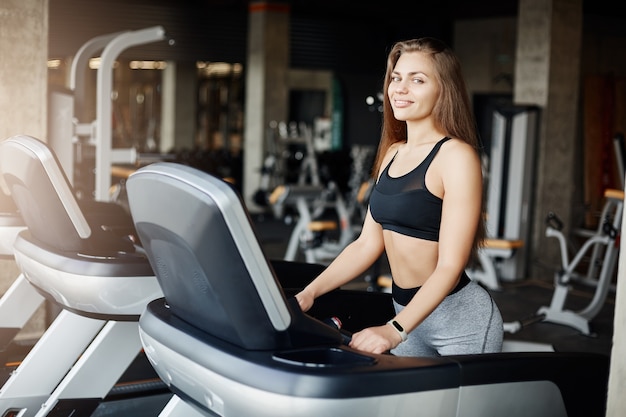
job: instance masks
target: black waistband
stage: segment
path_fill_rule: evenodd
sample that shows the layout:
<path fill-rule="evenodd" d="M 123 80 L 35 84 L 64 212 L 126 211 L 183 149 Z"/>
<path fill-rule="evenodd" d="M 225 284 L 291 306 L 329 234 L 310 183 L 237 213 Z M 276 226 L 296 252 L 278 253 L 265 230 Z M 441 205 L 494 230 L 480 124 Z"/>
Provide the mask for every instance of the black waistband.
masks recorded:
<path fill-rule="evenodd" d="M 403 306 L 407 305 L 419 290 L 421 287 L 410 288 L 408 289 L 401 288 L 396 285 L 395 281 L 392 281 L 392 297 L 394 301 Z M 456 293 L 466 286 L 471 280 L 465 272 L 463 272 L 456 287 L 447 295 L 451 295 Z"/>

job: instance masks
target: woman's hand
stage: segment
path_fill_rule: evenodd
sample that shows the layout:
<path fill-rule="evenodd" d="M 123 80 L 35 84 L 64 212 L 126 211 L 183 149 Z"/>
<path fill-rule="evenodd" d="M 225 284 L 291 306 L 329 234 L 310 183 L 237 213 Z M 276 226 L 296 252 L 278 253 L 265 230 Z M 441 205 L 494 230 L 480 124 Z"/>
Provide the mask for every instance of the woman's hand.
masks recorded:
<path fill-rule="evenodd" d="M 314 296 L 305 289 L 295 295 L 295 297 L 302 311 L 305 312 L 309 310 L 313 305 L 314 301 Z"/>
<path fill-rule="evenodd" d="M 355 349 L 376 354 L 384 353 L 396 347 L 402 342 L 402 338 L 395 329 L 386 324 L 385 325 L 367 328 L 359 332 L 353 334 L 349 346 Z"/>

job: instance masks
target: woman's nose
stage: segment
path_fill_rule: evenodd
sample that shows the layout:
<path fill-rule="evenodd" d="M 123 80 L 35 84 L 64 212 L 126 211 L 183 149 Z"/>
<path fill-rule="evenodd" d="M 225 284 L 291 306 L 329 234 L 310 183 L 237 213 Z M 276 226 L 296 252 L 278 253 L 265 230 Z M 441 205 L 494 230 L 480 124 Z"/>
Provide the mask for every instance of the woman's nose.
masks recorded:
<path fill-rule="evenodd" d="M 404 82 L 398 82 L 396 86 L 396 92 L 403 93 L 407 91 L 407 88 Z"/>

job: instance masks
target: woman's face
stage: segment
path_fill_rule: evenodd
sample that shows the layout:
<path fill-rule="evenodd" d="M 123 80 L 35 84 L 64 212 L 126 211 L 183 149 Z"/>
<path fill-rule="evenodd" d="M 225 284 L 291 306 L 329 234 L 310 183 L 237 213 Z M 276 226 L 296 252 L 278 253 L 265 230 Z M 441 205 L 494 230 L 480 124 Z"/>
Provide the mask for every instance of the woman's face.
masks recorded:
<path fill-rule="evenodd" d="M 391 79 L 387 91 L 388 97 L 396 119 L 402 121 L 418 121 L 430 117 L 439 95 L 440 89 L 436 77 L 433 63 L 429 56 L 420 52 L 402 53 L 399 58 L 391 75 Z"/>

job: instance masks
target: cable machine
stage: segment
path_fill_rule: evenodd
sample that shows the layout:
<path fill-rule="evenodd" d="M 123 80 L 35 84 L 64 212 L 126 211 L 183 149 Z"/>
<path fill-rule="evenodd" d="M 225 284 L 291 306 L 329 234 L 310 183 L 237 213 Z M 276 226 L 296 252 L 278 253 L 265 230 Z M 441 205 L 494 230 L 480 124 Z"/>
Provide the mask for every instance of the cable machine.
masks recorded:
<path fill-rule="evenodd" d="M 534 177 L 534 160 L 539 111 L 535 106 L 519 106 L 513 105 L 497 107 L 493 115 L 493 133 L 491 138 L 488 179 L 487 220 L 487 230 L 490 238 L 528 242 L 532 224 L 530 208 L 532 204 Z M 512 256 L 506 259 L 502 259 L 498 266 L 498 274 L 501 279 L 512 281 L 526 277 L 528 251 L 522 246 L 517 248 Z"/>

